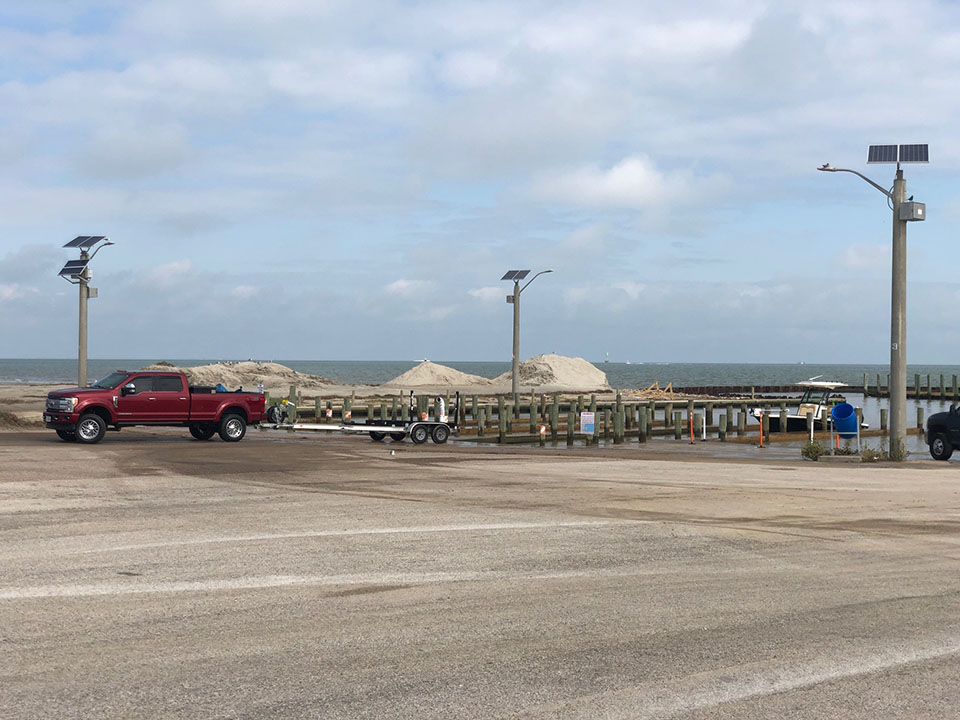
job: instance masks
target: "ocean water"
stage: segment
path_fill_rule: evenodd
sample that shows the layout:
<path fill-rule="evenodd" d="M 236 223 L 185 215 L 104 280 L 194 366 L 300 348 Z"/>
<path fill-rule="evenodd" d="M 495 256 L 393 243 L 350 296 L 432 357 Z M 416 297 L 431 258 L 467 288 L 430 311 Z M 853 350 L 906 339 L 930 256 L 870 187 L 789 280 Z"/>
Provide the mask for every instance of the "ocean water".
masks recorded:
<path fill-rule="evenodd" d="M 668 382 L 677 387 L 705 385 L 784 385 L 819 376 L 823 379 L 859 385 L 863 382 L 863 374 L 867 373 L 870 384 L 875 384 L 877 374 L 882 375 L 885 384 L 889 366 L 873 364 L 834 364 L 678 363 L 620 363 L 600 361 L 593 363 L 606 373 L 611 386 L 620 389 L 646 388 L 656 381 L 663 388 Z M 323 376 L 343 383 L 382 384 L 416 366 L 420 360 L 370 361 L 326 361 L 277 359 L 280 363 L 300 372 Z M 51 384 L 76 384 L 77 360 L 71 359 L 0 359 L 0 384 L 36 383 Z M 92 382 L 118 369 L 134 370 L 156 362 L 152 359 L 89 359 L 88 364 L 88 381 Z M 492 378 L 510 370 L 510 362 L 487 362 L 448 360 L 434 360 L 439 363 L 467 373 Z M 908 365 L 908 386 L 912 386 L 914 375 L 931 376 L 933 385 L 937 387 L 941 373 L 949 386 L 953 375 L 960 375 L 960 365 Z M 192 366 L 217 362 L 213 359 L 165 358 L 169 362 L 181 366 Z"/>

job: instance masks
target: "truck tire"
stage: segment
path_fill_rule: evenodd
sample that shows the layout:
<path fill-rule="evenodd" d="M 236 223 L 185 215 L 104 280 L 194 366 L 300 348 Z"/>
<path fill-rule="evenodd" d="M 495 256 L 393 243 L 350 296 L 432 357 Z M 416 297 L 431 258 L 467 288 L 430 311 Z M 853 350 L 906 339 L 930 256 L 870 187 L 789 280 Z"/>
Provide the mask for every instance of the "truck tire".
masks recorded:
<path fill-rule="evenodd" d="M 382 432 L 372 431 L 368 433 L 372 439 L 377 442 L 380 442 L 384 440 L 386 436 L 386 434 Z"/>
<path fill-rule="evenodd" d="M 432 430 L 431 435 L 433 442 L 437 444 L 445 444 L 450 434 L 449 428 L 445 425 L 441 424 L 435 426 Z"/>
<path fill-rule="evenodd" d="M 60 439 L 66 442 L 75 442 L 77 438 L 76 437 L 76 433 L 73 431 L 65 430 L 61 430 L 57 429 L 56 433 Z"/>
<path fill-rule="evenodd" d="M 410 431 L 410 437 L 414 444 L 423 444 L 428 439 L 429 433 L 427 426 L 420 424 L 416 424 Z"/>
<path fill-rule="evenodd" d="M 390 434 L 390 438 L 394 441 L 400 442 L 404 440 L 406 436 L 404 432 L 395 432 Z"/>
<path fill-rule="evenodd" d="M 196 440 L 208 440 L 218 431 L 215 425 L 203 423 L 205 424 L 193 424 L 189 426 L 190 433 Z"/>
<path fill-rule="evenodd" d="M 929 447 L 931 456 L 936 460 L 947 461 L 951 456 L 953 451 L 953 447 L 944 434 L 935 434 L 931 440 Z"/>
<path fill-rule="evenodd" d="M 229 414 L 222 417 L 219 426 L 218 433 L 222 440 L 228 442 L 238 442 L 244 437 L 246 430 L 246 422 L 240 415 L 234 414 Z"/>
<path fill-rule="evenodd" d="M 87 413 L 80 417 L 76 427 L 76 437 L 77 441 L 87 444 L 95 444 L 102 440 L 106 431 L 106 423 L 100 416 L 94 413 Z"/>

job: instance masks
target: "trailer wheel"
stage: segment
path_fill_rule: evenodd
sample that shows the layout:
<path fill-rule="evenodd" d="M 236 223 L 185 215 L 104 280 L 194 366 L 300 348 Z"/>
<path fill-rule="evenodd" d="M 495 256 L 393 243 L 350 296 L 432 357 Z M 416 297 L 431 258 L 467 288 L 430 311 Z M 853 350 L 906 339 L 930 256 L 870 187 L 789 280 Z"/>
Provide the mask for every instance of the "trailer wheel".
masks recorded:
<path fill-rule="evenodd" d="M 81 416 L 77 424 L 76 435 L 77 440 L 82 443 L 93 444 L 99 442 L 104 437 L 106 430 L 106 424 L 102 418 L 98 415 L 93 413 L 88 413 Z"/>
<path fill-rule="evenodd" d="M 244 437 L 246 430 L 246 422 L 240 415 L 234 414 L 228 414 L 221 419 L 218 432 L 222 440 L 228 442 L 238 442 Z"/>
<path fill-rule="evenodd" d="M 417 424 L 410 431 L 411 440 L 416 444 L 423 444 L 428 438 L 429 434 L 427 426 L 421 424 Z"/>
<path fill-rule="evenodd" d="M 390 436 L 393 441 L 401 442 L 406 438 L 405 433 L 401 432 L 390 433 Z"/>
<path fill-rule="evenodd" d="M 447 440 L 450 433 L 449 428 L 445 425 L 441 424 L 435 426 L 432 430 L 431 436 L 434 443 L 439 444 L 444 444 Z"/>
<path fill-rule="evenodd" d="M 951 456 L 954 448 L 943 434 L 938 434 L 933 437 L 929 447 L 931 456 L 936 460 L 947 461 Z"/>
<path fill-rule="evenodd" d="M 377 442 L 380 442 L 384 440 L 386 436 L 386 434 L 382 432 L 370 431 L 369 434 L 372 439 Z"/>
<path fill-rule="evenodd" d="M 76 437 L 76 433 L 73 431 L 65 430 L 61 430 L 57 429 L 56 433 L 60 439 L 66 442 L 75 442 L 77 438 Z"/>
<path fill-rule="evenodd" d="M 189 427 L 190 434 L 197 440 L 209 440 L 217 431 L 216 427 L 212 425 L 204 423 L 205 424 L 191 424 Z"/>

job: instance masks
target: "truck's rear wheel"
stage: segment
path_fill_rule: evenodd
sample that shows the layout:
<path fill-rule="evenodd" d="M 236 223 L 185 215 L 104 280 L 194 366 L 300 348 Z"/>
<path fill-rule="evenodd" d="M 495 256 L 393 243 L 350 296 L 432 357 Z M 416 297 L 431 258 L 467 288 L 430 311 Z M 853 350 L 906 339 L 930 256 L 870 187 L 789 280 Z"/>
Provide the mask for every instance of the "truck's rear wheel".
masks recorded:
<path fill-rule="evenodd" d="M 435 425 L 431 434 L 433 442 L 437 444 L 442 444 L 446 442 L 450 433 L 449 428 L 445 425 Z"/>
<path fill-rule="evenodd" d="M 238 442 L 244 437 L 246 430 L 246 422 L 241 416 L 234 414 L 227 414 L 221 420 L 219 426 L 219 435 L 223 441 L 230 442 Z"/>
<path fill-rule="evenodd" d="M 422 444 L 428 439 L 429 433 L 427 426 L 420 424 L 413 427 L 410 431 L 411 440 L 416 444 Z"/>
<path fill-rule="evenodd" d="M 56 430 L 56 433 L 61 440 L 68 442 L 75 442 L 77 438 L 75 431 L 63 430 Z"/>
<path fill-rule="evenodd" d="M 93 413 L 88 413 L 80 417 L 76 427 L 76 438 L 80 443 L 93 444 L 99 442 L 104 437 L 106 430 L 106 423 L 100 416 Z"/>
<path fill-rule="evenodd" d="M 946 461 L 951 457 L 953 450 L 953 446 L 943 434 L 937 434 L 932 439 L 929 446 L 931 456 L 936 460 Z"/>
<path fill-rule="evenodd" d="M 208 440 L 218 431 L 215 425 L 203 423 L 205 424 L 192 424 L 189 428 L 190 433 L 196 440 Z"/>
<path fill-rule="evenodd" d="M 405 433 L 401 432 L 395 432 L 390 434 L 391 439 L 398 442 L 402 441 L 406 438 Z"/>
<path fill-rule="evenodd" d="M 384 440 L 386 436 L 385 433 L 381 432 L 374 431 L 370 431 L 369 434 L 371 438 L 375 441 L 380 442 Z"/>

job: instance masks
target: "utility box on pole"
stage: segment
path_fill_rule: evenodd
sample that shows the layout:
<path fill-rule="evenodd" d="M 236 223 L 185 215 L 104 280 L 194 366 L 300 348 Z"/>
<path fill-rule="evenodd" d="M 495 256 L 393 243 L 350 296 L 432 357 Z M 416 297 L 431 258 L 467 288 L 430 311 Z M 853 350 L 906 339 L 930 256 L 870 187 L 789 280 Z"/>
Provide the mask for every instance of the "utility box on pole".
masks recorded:
<path fill-rule="evenodd" d="M 899 219 L 902 221 L 921 221 L 925 220 L 925 203 L 917 202 L 905 202 L 900 204 L 899 209 Z"/>

